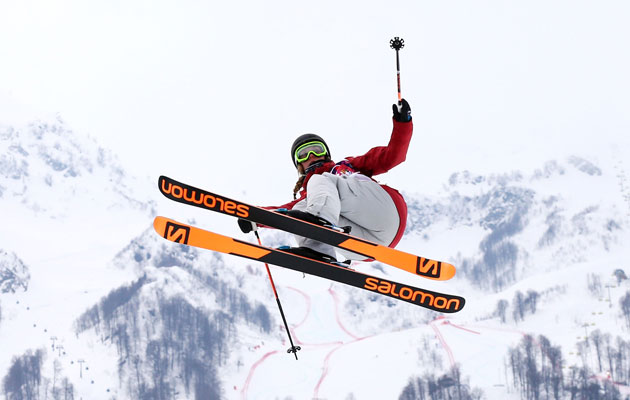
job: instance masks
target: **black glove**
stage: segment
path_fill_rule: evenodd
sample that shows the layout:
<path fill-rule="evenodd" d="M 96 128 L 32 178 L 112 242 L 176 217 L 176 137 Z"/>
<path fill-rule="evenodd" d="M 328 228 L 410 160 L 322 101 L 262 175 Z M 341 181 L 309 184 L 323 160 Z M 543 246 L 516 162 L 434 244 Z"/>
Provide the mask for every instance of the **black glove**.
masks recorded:
<path fill-rule="evenodd" d="M 401 108 L 399 112 L 398 105 L 394 103 L 392 107 L 393 109 L 393 117 L 396 121 L 401 122 L 407 122 L 411 120 L 411 110 L 408 102 L 404 99 L 401 100 Z"/>
<path fill-rule="evenodd" d="M 239 228 L 240 228 L 242 232 L 246 234 L 249 233 L 254 230 L 254 224 L 250 221 L 243 219 L 239 218 L 238 221 Z"/>

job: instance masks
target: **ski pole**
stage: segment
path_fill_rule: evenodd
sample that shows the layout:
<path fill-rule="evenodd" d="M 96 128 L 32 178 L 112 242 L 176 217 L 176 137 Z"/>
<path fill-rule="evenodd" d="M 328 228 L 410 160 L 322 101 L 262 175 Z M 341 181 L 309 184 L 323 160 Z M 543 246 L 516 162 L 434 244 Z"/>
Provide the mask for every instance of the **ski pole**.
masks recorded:
<path fill-rule="evenodd" d="M 397 37 L 393 37 L 395 38 L 390 40 L 390 47 L 396 51 L 396 55 L 397 77 L 398 98 L 398 102 L 399 108 L 402 104 L 401 88 L 400 75 L 399 51 L 404 47 L 404 39 Z"/>
<path fill-rule="evenodd" d="M 286 331 L 290 342 L 291 346 L 287 351 L 287 353 L 294 353 L 296 360 L 298 360 L 297 351 L 301 350 L 301 346 L 294 346 L 293 342 L 283 310 L 272 276 L 270 270 L 269 266 L 266 262 L 265 265 L 269 278 L 275 297 Z M 257 239 L 260 246 L 262 246 L 262 243 L 256 227 L 254 225 L 254 233 Z"/>

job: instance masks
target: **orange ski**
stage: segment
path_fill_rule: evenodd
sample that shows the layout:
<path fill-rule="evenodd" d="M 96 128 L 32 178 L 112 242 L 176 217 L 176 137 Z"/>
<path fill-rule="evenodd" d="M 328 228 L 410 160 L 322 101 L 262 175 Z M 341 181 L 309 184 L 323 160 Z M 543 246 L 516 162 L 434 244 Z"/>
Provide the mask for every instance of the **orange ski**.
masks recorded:
<path fill-rule="evenodd" d="M 162 237 L 173 242 L 234 255 L 298 271 L 370 291 L 376 294 L 383 295 L 439 312 L 452 313 L 460 311 L 466 305 L 463 297 L 431 291 L 369 275 L 336 265 L 304 257 L 277 249 L 262 246 L 232 238 L 159 216 L 154 219 L 154 229 Z"/>

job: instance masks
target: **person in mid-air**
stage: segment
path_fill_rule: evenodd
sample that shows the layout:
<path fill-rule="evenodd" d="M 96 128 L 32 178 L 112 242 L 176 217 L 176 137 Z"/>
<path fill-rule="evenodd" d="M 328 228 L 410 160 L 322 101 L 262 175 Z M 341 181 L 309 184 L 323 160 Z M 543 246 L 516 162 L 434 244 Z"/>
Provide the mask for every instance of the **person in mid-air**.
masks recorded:
<path fill-rule="evenodd" d="M 406 100 L 402 99 L 401 106 L 393 105 L 393 130 L 388 145 L 373 148 L 363 155 L 345 158 L 339 162 L 334 162 L 331 157 L 331 152 L 324 139 L 315 134 L 309 133 L 299 136 L 291 145 L 291 157 L 299 176 L 293 192 L 294 200 L 279 207 L 265 207 L 272 209 L 286 209 L 286 213 L 293 217 L 320 224 L 325 221 L 336 226 L 350 226 L 352 235 L 390 247 L 395 247 L 400 240 L 406 226 L 407 208 L 404 198 L 397 190 L 378 183 L 372 177 L 386 172 L 405 161 L 413 129 L 410 106 Z M 287 248 L 283 250 L 306 257 L 328 262 L 338 262 L 334 246 L 296 235 L 298 247 Z M 337 249 L 346 259 L 365 259 L 357 254 Z M 246 234 L 253 228 L 248 221 L 240 220 L 239 225 Z"/>

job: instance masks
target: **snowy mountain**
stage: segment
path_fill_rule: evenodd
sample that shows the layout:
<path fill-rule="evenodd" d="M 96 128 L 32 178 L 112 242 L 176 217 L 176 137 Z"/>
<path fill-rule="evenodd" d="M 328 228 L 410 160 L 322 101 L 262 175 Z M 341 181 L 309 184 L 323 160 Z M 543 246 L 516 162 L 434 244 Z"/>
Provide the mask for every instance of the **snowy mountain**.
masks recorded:
<path fill-rule="evenodd" d="M 234 221 L 158 198 L 156 178 L 138 179 L 118 164 L 117 158 L 86 136 L 72 131 L 62 120 L 54 118 L 23 125 L 0 125 L 0 204 L 5 222 L 0 230 L 0 381 L 6 398 L 175 399 L 227 398 L 231 399 L 310 398 L 347 399 L 483 398 L 490 399 L 549 398 L 625 398 L 630 396 L 630 284 L 627 279 L 630 200 L 626 161 L 615 152 L 587 156 L 567 154 L 527 170 L 478 175 L 471 171 L 454 172 L 440 193 L 404 193 L 409 205 L 408 229 L 399 249 L 451 262 L 459 268 L 456 277 L 447 282 L 428 281 L 378 263 L 353 265 L 357 270 L 434 290 L 463 295 L 468 303 L 461 313 L 446 316 L 391 299 L 272 266 L 272 272 L 295 343 L 302 347 L 297 360 L 285 352 L 289 345 L 263 264 L 169 243 L 156 235 L 150 225 L 155 214 L 188 219 L 192 224 L 223 232 L 234 228 Z M 278 231 L 262 231 L 263 242 L 270 245 L 290 243 L 290 237 Z"/>
<path fill-rule="evenodd" d="M 62 218 L 75 211 L 75 207 L 86 208 L 86 200 L 93 208 L 94 204 L 106 207 L 114 211 L 118 208 L 128 208 L 146 210 L 153 206 L 146 197 L 147 187 L 138 187 L 142 184 L 136 179 L 127 175 L 112 153 L 101 147 L 92 139 L 84 135 L 77 135 L 58 117 L 53 120 L 39 120 L 24 126 L 0 125 L 0 196 L 4 202 L 10 201 L 19 202 L 23 207 L 51 218 Z M 95 181 L 102 185 L 99 192 L 92 191 Z"/>

